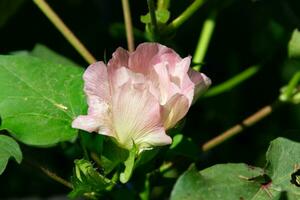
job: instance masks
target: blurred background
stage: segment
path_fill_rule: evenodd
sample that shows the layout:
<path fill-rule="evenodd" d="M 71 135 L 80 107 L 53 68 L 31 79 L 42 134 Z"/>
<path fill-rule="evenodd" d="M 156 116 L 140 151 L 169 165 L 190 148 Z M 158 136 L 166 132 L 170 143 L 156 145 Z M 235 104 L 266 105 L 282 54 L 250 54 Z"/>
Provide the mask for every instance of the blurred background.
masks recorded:
<path fill-rule="evenodd" d="M 200 150 L 201 144 L 234 125 L 264 106 L 273 103 L 278 97 L 280 88 L 288 82 L 295 71 L 300 70 L 300 62 L 287 60 L 287 47 L 293 30 L 300 27 L 300 2 L 296 0 L 207 0 L 206 4 L 169 39 L 162 42 L 176 50 L 183 57 L 194 53 L 203 22 L 212 10 L 217 11 L 216 25 L 202 69 L 205 74 L 211 78 L 214 86 L 226 80 L 253 65 L 259 65 L 259 72 L 254 76 L 228 92 L 212 97 L 203 97 L 192 107 L 186 118 L 182 132 L 196 141 Z M 49 4 L 99 61 L 109 59 L 116 48 L 120 46 L 126 48 L 126 42 L 121 1 L 101 0 L 47 0 Z M 45 45 L 51 49 L 73 60 L 85 68 L 87 64 L 49 21 L 31 0 L 0 0 L 0 54 L 7 54 L 22 50 L 31 50 L 38 43 Z M 199 155 L 198 168 L 202 169 L 217 163 L 242 162 L 263 167 L 265 162 L 265 152 L 271 140 L 280 136 L 300 141 L 300 106 L 286 105 L 275 110 L 273 114 L 242 133 L 208 152 Z M 13 162 L 9 162 L 8 168 L 0 178 L 0 198 L 39 197 L 45 198 L 54 195 L 66 194 L 68 190 L 49 179 L 25 163 L 20 166 Z M 62 144 L 58 147 L 46 149 L 37 149 L 22 145 L 24 156 L 29 155 L 53 169 L 64 177 L 70 177 L 72 170 L 73 160 L 77 155 L 76 147 L 69 148 L 69 152 L 61 150 L 68 144 Z M 136 44 L 146 41 L 144 24 L 140 22 L 140 17 L 148 12 L 146 0 L 130 0 L 131 7 Z M 173 0 L 170 7 L 171 19 L 175 19 L 193 0 Z M 181 168 L 186 169 L 185 165 Z"/>

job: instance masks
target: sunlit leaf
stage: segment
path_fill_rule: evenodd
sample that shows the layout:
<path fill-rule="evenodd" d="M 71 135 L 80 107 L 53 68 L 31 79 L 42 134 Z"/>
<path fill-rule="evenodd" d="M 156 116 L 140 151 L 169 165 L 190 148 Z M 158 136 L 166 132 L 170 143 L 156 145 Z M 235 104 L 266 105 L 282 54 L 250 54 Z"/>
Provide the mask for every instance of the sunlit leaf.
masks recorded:
<path fill-rule="evenodd" d="M 2 120 L 1 129 L 5 129 L 15 136 L 15 138 L 27 144 L 34 145 L 51 145 L 63 141 L 71 140 L 76 137 L 78 130 L 71 128 L 72 120 L 78 115 L 84 112 L 86 105 L 83 90 L 83 83 L 82 79 L 83 69 L 72 65 L 65 65 L 43 60 L 30 56 L 24 56 L 0 56 L 0 115 Z"/>

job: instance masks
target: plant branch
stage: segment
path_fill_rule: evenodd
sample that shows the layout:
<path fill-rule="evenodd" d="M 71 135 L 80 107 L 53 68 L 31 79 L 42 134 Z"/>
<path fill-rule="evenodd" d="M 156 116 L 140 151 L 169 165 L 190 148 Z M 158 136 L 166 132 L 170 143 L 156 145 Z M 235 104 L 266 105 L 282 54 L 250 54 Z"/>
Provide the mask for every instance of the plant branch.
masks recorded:
<path fill-rule="evenodd" d="M 271 114 L 278 105 L 279 102 L 276 101 L 274 104 L 265 106 L 258 111 L 241 122 L 241 123 L 234 126 L 230 128 L 216 137 L 210 140 L 203 145 L 202 148 L 203 151 L 207 151 L 215 147 L 241 132 L 247 128 L 255 124 L 266 117 Z"/>
<path fill-rule="evenodd" d="M 259 71 L 259 66 L 253 66 L 251 67 L 250 67 L 233 77 L 218 85 L 213 87 L 207 91 L 204 95 L 204 97 L 210 97 L 218 95 L 222 93 L 230 90 L 234 87 L 245 81 L 254 75 Z"/>
<path fill-rule="evenodd" d="M 158 0 L 157 5 L 158 10 L 168 9 L 170 4 L 170 0 Z"/>
<path fill-rule="evenodd" d="M 55 173 L 44 167 L 30 161 L 26 159 L 24 159 L 25 163 L 29 164 L 28 165 L 38 169 L 42 172 L 47 176 L 53 180 L 71 189 L 73 189 L 73 187 L 71 183 L 59 176 Z"/>
<path fill-rule="evenodd" d="M 171 22 L 168 26 L 168 30 L 172 30 L 170 31 L 177 29 L 179 27 L 186 21 L 202 6 L 204 2 L 204 0 L 195 0 L 187 9 Z"/>
<path fill-rule="evenodd" d="M 124 17 L 126 33 L 128 49 L 131 52 L 133 52 L 135 47 L 134 46 L 134 39 L 132 23 L 131 16 L 129 1 L 130 0 L 122 0 L 123 15 Z"/>
<path fill-rule="evenodd" d="M 201 33 L 199 37 L 198 43 L 193 57 L 193 63 L 199 63 L 192 68 L 195 69 L 193 70 L 200 71 L 202 65 L 200 64 L 203 63 L 211 38 L 212 35 L 215 27 L 216 16 L 216 12 L 214 11 L 204 22 L 203 27 Z"/>
<path fill-rule="evenodd" d="M 152 29 L 151 31 L 154 35 L 155 36 L 157 32 L 157 22 L 156 18 L 155 9 L 154 1 L 152 0 L 147 0 L 148 7 L 150 15 L 151 23 L 151 29 Z"/>
<path fill-rule="evenodd" d="M 77 51 L 89 64 L 96 62 L 96 60 L 91 54 L 79 40 L 64 23 L 59 17 L 52 9 L 44 0 L 33 0 L 34 2 L 47 17 L 61 33 L 67 40 Z"/>

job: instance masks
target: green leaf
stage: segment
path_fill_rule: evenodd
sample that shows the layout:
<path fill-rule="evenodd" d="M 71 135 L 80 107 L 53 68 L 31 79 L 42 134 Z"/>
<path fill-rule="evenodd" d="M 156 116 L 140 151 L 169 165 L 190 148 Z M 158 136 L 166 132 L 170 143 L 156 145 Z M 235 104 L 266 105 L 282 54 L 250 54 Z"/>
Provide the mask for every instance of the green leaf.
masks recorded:
<path fill-rule="evenodd" d="M 30 55 L 43 59 L 49 61 L 53 62 L 58 64 L 76 66 L 80 66 L 71 60 L 59 54 L 45 46 L 41 44 L 36 44 L 32 51 L 31 51 Z"/>
<path fill-rule="evenodd" d="M 112 181 L 106 178 L 94 169 L 93 165 L 88 161 L 82 159 L 80 160 L 75 160 L 75 173 L 71 180 L 73 185 L 73 190 L 69 193 L 69 197 L 74 199 L 75 198 L 81 197 L 83 196 L 89 199 L 98 199 L 107 188 L 113 185 Z"/>
<path fill-rule="evenodd" d="M 22 153 L 18 144 L 15 140 L 8 136 L 4 135 L 0 135 L 0 176 L 4 171 L 5 169 L 9 159 L 12 157 L 13 158 L 17 161 L 16 162 L 20 164 L 22 160 Z"/>
<path fill-rule="evenodd" d="M 160 9 L 162 10 L 156 10 L 155 13 L 157 22 L 164 24 L 168 21 L 170 17 L 170 13 L 169 11 L 165 9 Z M 141 22 L 147 24 L 151 23 L 151 20 L 150 13 L 147 13 L 147 14 L 140 17 Z"/>
<path fill-rule="evenodd" d="M 124 163 L 125 166 L 125 170 L 120 174 L 120 181 L 123 183 L 127 183 L 129 180 L 132 174 L 134 168 L 136 153 L 137 155 L 137 148 L 134 144 L 133 147 L 129 152 L 129 155 L 127 159 Z"/>
<path fill-rule="evenodd" d="M 0 115 L 2 119 L 2 123 L 0 129 L 6 129 L 19 140 L 24 143 L 31 145 L 52 145 L 62 141 L 75 140 L 78 130 L 71 128 L 71 124 L 74 118 L 86 110 L 86 104 L 83 92 L 83 83 L 82 79 L 83 69 L 72 65 L 66 65 L 49 62 L 30 56 L 0 56 Z"/>
<path fill-rule="evenodd" d="M 195 199 L 216 200 L 220 199 L 225 200 L 239 199 L 264 200 L 285 198 L 286 199 L 293 200 L 300 199 L 300 188 L 294 183 L 297 182 L 297 174 L 300 167 L 300 144 L 283 138 L 278 138 L 272 142 L 267 153 L 267 164 L 265 170 L 255 167 L 249 166 L 245 164 L 220 164 L 203 170 L 198 172 L 194 166 L 193 166 L 180 177 L 174 187 L 171 196 L 171 200 L 184 200 Z"/>
<path fill-rule="evenodd" d="M 293 34 L 292 35 L 291 40 L 289 42 L 288 49 L 288 53 L 290 58 L 295 58 L 299 59 L 300 57 L 300 32 L 298 30 L 294 30 Z"/>

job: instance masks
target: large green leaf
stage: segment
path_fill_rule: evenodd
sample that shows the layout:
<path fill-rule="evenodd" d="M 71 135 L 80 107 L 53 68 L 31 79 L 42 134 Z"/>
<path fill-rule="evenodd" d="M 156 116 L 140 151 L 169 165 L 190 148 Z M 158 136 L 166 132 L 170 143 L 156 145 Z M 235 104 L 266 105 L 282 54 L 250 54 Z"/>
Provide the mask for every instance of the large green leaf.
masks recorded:
<path fill-rule="evenodd" d="M 249 200 L 247 199 L 256 200 L 284 199 L 295 200 L 300 199 L 300 188 L 295 179 L 298 177 L 298 171 L 300 167 L 300 144 L 283 138 L 278 138 L 272 142 L 267 153 L 267 162 L 266 169 L 262 169 L 244 164 L 222 164 L 211 167 L 198 172 L 195 167 L 192 167 L 183 174 L 178 180 L 172 192 L 171 197 L 172 200 L 195 200 L 193 199 L 202 200 L 233 200 L 237 199 Z"/>
<path fill-rule="evenodd" d="M 2 174 L 5 169 L 9 159 L 12 157 L 20 164 L 22 159 L 22 153 L 18 144 L 15 140 L 8 136 L 4 135 L 0 135 L 0 174 Z"/>
<path fill-rule="evenodd" d="M 75 138 L 78 131 L 70 127 L 72 120 L 86 109 L 86 105 L 83 90 L 83 83 L 82 79 L 83 69 L 72 65 L 65 65 L 39 59 L 32 56 L 16 55 L 14 56 L 0 56 L 0 114 L 2 121 L 0 129 L 6 129 L 15 136 L 15 138 L 27 144 L 34 145 L 51 145 L 61 141 L 71 140 Z"/>
<path fill-rule="evenodd" d="M 59 54 L 45 46 L 41 44 L 36 44 L 32 51 L 31 50 L 30 55 L 46 60 L 60 64 L 65 65 L 71 65 L 78 66 L 76 63 L 69 59 Z"/>

